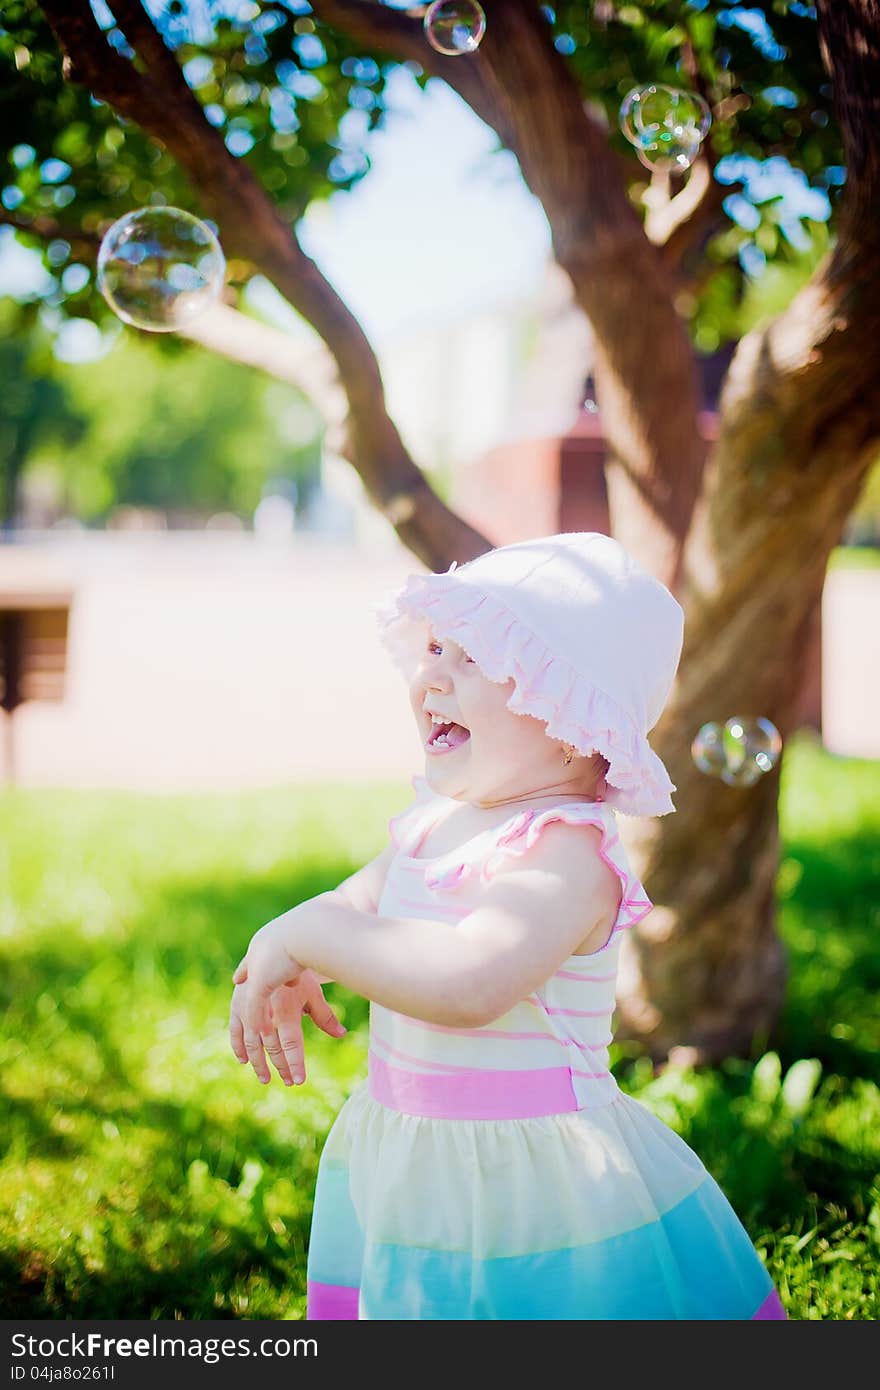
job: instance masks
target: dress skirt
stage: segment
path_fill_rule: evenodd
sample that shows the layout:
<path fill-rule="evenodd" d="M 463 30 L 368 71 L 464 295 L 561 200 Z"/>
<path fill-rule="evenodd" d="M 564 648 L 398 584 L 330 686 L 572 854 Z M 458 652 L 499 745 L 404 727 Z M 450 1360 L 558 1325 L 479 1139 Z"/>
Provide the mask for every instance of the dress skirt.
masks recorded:
<path fill-rule="evenodd" d="M 606 1106 L 520 1119 L 442 1119 L 399 1112 L 371 1096 L 366 1079 L 351 1094 L 333 1122 L 319 1164 L 308 1258 L 308 1320 L 785 1319 L 786 1315 L 766 1268 L 721 1189 L 689 1146 L 640 1102 L 621 1091 Z"/>

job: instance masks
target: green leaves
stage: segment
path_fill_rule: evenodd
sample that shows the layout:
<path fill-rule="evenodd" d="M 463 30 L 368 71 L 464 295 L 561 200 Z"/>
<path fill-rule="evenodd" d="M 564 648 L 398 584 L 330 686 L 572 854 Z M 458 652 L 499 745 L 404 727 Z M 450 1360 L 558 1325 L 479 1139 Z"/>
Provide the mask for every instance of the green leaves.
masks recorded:
<path fill-rule="evenodd" d="M 221 130 L 230 153 L 246 161 L 289 221 L 296 222 L 312 200 L 354 185 L 369 168 L 364 149 L 366 135 L 381 120 L 386 77 L 392 65 L 383 67 L 344 36 L 291 9 L 254 4 L 248 22 L 218 18 L 208 43 L 194 44 L 186 13 L 167 6 L 154 18 L 204 110 L 206 123 Z M 61 50 L 37 5 L 5 5 L 0 41 L 0 203 L 22 220 L 49 215 L 71 230 L 96 239 L 118 217 L 133 208 L 161 201 L 204 216 L 189 179 L 157 142 L 86 90 L 62 79 Z M 111 323 L 110 311 L 93 285 L 73 307 L 57 275 L 51 298 L 57 308 L 91 316 L 99 325 Z M 58 272 L 70 255 L 49 259 L 45 236 L 18 231 L 19 239 L 43 253 L 46 268 Z M 63 160 L 72 170 L 62 186 L 43 177 L 41 169 L 50 158 Z M 127 53 L 124 37 L 116 26 L 107 29 L 108 52 Z M 18 168 L 12 151 L 23 144 L 34 149 L 33 161 Z"/>
<path fill-rule="evenodd" d="M 782 1103 L 788 1113 L 795 1117 L 799 1117 L 805 1114 L 812 1100 L 822 1074 L 822 1063 L 816 1058 L 805 1058 L 797 1061 L 790 1067 L 782 1083 L 780 1093 Z"/>
<path fill-rule="evenodd" d="M 781 1122 L 784 1128 L 789 1121 L 795 1122 L 806 1116 L 822 1074 L 822 1063 L 816 1058 L 802 1058 L 791 1064 L 783 1079 L 779 1054 L 772 1051 L 762 1056 L 755 1066 L 752 1078 L 751 1097 L 755 1104 L 754 1113 L 762 1123 Z"/>

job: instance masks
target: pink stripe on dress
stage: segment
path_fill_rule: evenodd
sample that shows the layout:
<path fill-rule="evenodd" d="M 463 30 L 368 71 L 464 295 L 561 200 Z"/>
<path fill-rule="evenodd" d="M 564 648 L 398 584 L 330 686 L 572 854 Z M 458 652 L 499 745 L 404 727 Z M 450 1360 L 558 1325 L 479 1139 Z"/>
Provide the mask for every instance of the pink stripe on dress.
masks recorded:
<path fill-rule="evenodd" d="M 404 1113 L 433 1118 L 458 1119 L 488 1119 L 529 1118 L 572 1111 L 580 1108 L 572 1086 L 572 1074 L 595 1080 L 614 1081 L 608 1071 L 593 1073 L 566 1067 L 557 1067 L 514 1071 L 465 1069 L 441 1075 L 429 1075 L 400 1068 L 385 1061 L 371 1049 L 368 1054 L 368 1089 L 371 1096 L 387 1107 Z"/>
<path fill-rule="evenodd" d="M 357 1320 L 359 1312 L 359 1289 L 355 1287 L 330 1284 L 307 1280 L 307 1320 Z"/>
<path fill-rule="evenodd" d="M 774 1289 L 767 1297 L 753 1316 L 751 1320 L 788 1320 L 788 1316 L 781 1301 L 778 1292 Z"/>

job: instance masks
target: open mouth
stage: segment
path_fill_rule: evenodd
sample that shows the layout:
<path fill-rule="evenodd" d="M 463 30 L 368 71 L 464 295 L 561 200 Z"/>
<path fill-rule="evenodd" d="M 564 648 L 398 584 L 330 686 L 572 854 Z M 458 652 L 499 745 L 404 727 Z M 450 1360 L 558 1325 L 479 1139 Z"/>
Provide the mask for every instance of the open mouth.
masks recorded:
<path fill-rule="evenodd" d="M 448 752 L 462 745 L 470 739 L 470 731 L 460 724 L 453 722 L 433 725 L 431 729 L 425 744 L 426 749 L 438 752 Z"/>

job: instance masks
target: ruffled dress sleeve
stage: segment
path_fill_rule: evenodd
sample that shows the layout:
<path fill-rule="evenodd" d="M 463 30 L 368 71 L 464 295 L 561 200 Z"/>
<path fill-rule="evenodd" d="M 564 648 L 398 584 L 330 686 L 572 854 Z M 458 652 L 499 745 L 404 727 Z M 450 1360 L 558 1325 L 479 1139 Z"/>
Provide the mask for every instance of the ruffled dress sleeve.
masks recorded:
<path fill-rule="evenodd" d="M 599 950 L 603 951 L 615 944 L 620 933 L 643 919 L 653 907 L 641 882 L 632 872 L 621 841 L 614 811 L 604 803 L 571 803 L 554 808 L 524 810 L 493 830 L 486 839 L 480 837 L 447 856 L 427 863 L 424 876 L 426 886 L 436 892 L 453 892 L 468 879 L 477 905 L 479 900 L 479 887 L 489 884 L 506 856 L 526 856 L 546 827 L 558 820 L 571 825 L 596 826 L 600 831 L 602 839 L 597 852 L 621 882 L 621 899 L 616 918 L 608 938 Z"/>

